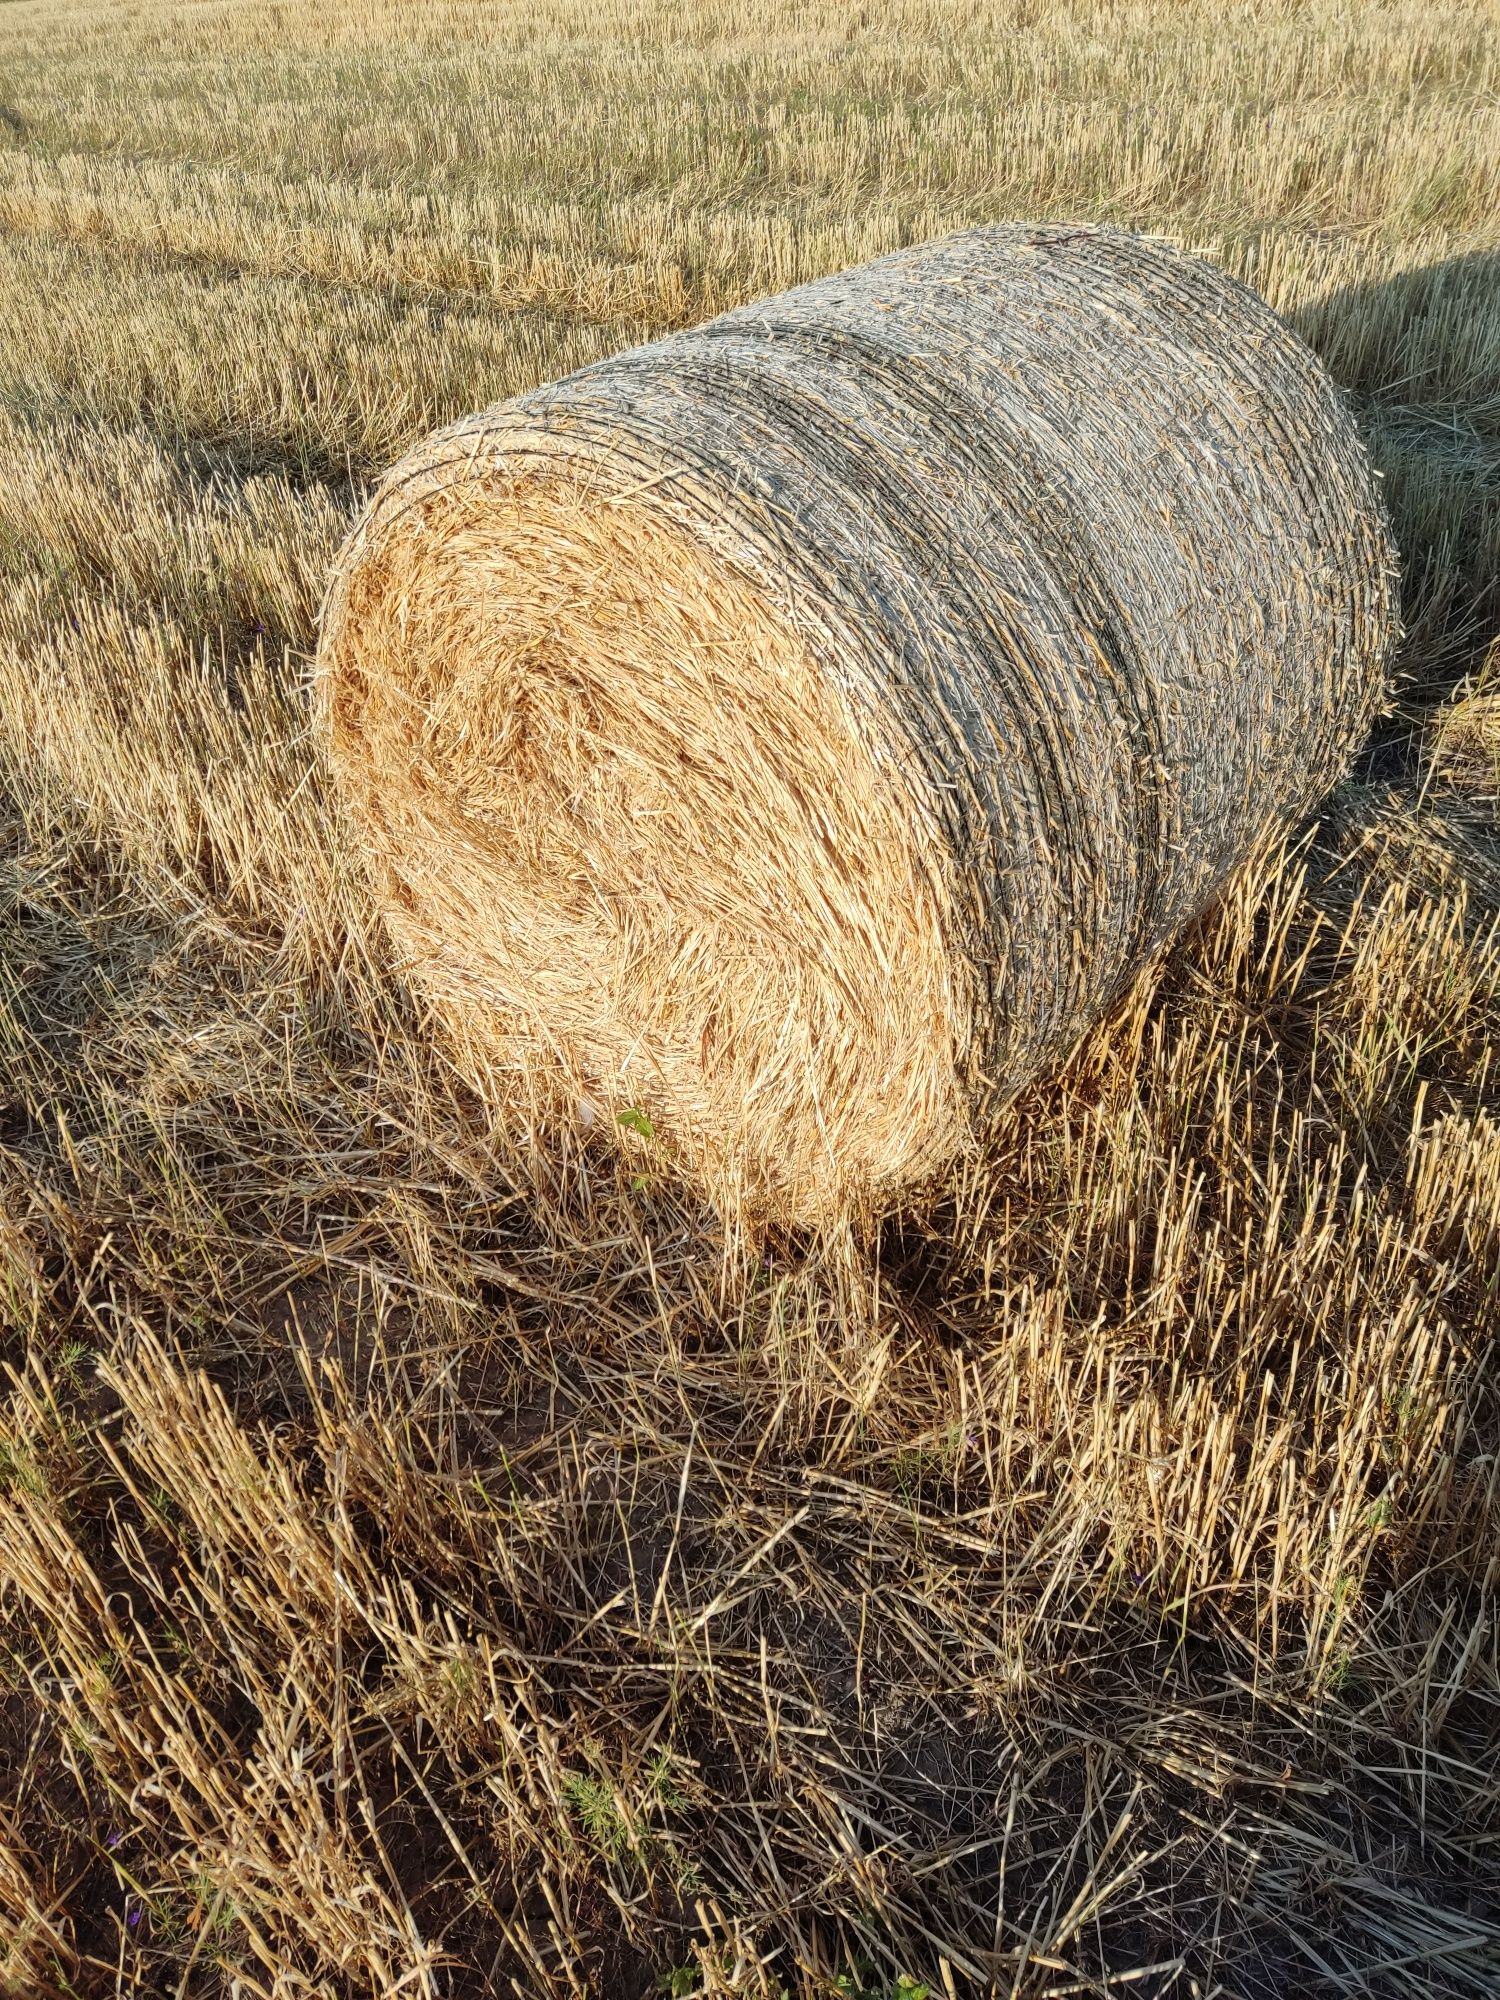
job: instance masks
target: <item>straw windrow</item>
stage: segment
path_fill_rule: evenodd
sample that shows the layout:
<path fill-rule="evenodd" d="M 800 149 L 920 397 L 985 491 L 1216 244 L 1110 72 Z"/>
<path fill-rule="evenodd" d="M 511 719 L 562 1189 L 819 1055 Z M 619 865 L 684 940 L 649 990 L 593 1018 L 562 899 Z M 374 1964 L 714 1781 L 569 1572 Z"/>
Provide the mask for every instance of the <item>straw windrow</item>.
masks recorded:
<path fill-rule="evenodd" d="M 979 1120 L 1067 1048 L 1271 826 L 1326 791 L 1378 709 L 1395 622 L 1391 545 L 1360 441 L 1317 361 L 1262 302 L 1216 269 L 1157 243 L 1103 228 L 979 228 L 792 291 L 602 363 L 440 432 L 389 474 L 342 558 L 325 616 L 319 673 L 335 772 L 365 836 L 393 934 L 487 1072 L 588 1121 L 625 1115 L 717 1196 L 805 1222 L 907 1190 L 961 1149 Z"/>

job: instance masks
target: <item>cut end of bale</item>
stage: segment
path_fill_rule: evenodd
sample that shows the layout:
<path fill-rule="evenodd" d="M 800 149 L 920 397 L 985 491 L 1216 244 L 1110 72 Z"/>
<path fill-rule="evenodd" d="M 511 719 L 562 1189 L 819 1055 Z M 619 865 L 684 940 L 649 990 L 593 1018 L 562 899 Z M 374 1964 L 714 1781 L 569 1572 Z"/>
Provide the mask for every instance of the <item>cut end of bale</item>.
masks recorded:
<path fill-rule="evenodd" d="M 493 1078 L 513 1078 L 515 1098 L 623 1128 L 640 1160 L 687 1173 L 718 1197 L 810 1222 L 910 1183 L 962 1143 L 963 1115 L 954 1066 L 969 1033 L 930 855 L 918 850 L 918 807 L 901 774 L 898 745 L 873 741 L 764 593 L 636 495 L 558 472 L 517 478 L 439 468 L 420 497 L 375 523 L 347 579 L 323 667 L 331 754 L 407 964 Z"/>

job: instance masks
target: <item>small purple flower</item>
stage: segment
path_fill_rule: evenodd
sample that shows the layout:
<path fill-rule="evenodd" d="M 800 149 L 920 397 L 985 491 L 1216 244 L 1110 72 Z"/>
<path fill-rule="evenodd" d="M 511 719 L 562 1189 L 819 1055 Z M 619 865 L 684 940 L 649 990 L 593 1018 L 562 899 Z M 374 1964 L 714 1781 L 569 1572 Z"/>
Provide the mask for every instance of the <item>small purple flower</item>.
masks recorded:
<path fill-rule="evenodd" d="M 130 1909 L 127 1916 L 127 1924 L 133 1928 L 139 1924 L 142 1912 L 140 1906 L 136 1905 Z"/>
<path fill-rule="evenodd" d="M 106 1846 L 111 1850 L 117 1849 L 121 1844 L 124 1837 L 122 1832 L 116 1830 L 109 1834 L 106 1841 Z"/>

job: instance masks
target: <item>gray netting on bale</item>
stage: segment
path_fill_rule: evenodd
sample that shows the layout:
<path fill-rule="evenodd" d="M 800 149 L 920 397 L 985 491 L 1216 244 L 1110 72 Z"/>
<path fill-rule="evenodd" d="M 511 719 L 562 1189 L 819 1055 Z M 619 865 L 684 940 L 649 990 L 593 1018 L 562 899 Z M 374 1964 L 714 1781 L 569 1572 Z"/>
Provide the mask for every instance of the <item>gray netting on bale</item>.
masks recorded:
<path fill-rule="evenodd" d="M 984 1113 L 1058 1058 L 1276 820 L 1316 802 L 1378 711 L 1395 623 L 1392 545 L 1353 423 L 1314 358 L 1261 300 L 1208 264 L 1131 234 L 1092 228 L 994 227 L 899 253 L 599 363 L 437 434 L 387 475 L 340 561 L 326 609 L 318 676 L 333 768 L 369 852 L 392 934 L 502 1096 L 590 1120 L 643 1111 L 660 1149 L 716 1193 L 800 1221 L 906 1191 L 968 1143 Z"/>

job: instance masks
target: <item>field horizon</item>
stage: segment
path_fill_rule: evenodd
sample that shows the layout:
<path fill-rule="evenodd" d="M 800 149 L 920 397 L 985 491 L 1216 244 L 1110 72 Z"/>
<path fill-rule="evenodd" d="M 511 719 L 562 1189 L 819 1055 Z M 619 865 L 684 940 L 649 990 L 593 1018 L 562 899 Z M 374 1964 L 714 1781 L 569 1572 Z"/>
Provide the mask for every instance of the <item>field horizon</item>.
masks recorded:
<path fill-rule="evenodd" d="M 1486 2000 L 1500 1989 L 1500 14 L 1470 5 L 898 0 L 888 7 L 267 0 L 6 0 L 0 19 L 0 1994 L 334 2000 L 360 1995 L 1095 2000 Z M 1386 715 L 1317 814 L 1271 835 L 1214 906 L 923 1201 L 854 1229 L 734 1237 L 643 1142 L 631 1159 L 496 1115 L 400 973 L 329 779 L 307 689 L 328 570 L 380 470 L 436 426 L 671 328 L 968 222 L 1097 219 L 1166 236 L 1244 278 L 1313 346 L 1347 397 L 1380 478 L 1402 557 L 1405 633 Z"/>

